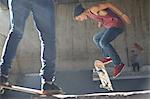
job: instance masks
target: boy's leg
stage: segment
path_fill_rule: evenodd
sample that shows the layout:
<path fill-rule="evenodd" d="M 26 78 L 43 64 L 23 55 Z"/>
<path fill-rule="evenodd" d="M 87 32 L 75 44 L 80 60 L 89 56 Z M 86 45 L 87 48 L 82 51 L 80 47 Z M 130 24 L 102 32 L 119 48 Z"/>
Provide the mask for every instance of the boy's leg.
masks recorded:
<path fill-rule="evenodd" d="M 37 28 L 39 32 L 39 36 L 41 43 L 41 57 L 42 67 L 40 73 L 42 77 L 42 83 L 43 83 L 41 87 L 42 90 L 59 90 L 59 88 L 57 88 L 57 86 L 51 84 L 54 84 L 55 76 L 55 61 L 56 55 L 55 38 L 55 18 L 54 7 L 53 0 L 36 0 L 38 1 L 34 2 L 33 1 L 32 8 L 34 20 L 36 24 Z M 48 85 L 52 85 L 53 87 L 53 89 L 49 87 L 51 86 Z"/>
<path fill-rule="evenodd" d="M 123 29 L 121 28 L 109 28 L 111 29 L 107 29 L 107 32 L 106 30 L 103 36 L 102 36 L 99 42 L 99 45 L 104 49 L 105 53 L 109 53 L 108 54 L 112 59 L 115 66 L 114 72 L 114 76 L 117 77 L 120 73 L 121 71 L 124 67 L 124 65 L 121 60 L 118 54 L 111 44 L 109 43 L 112 41 L 120 34 L 122 33 Z"/>
<path fill-rule="evenodd" d="M 96 46 L 100 49 L 102 54 L 103 54 L 103 57 L 110 57 L 108 55 L 104 50 L 99 44 L 99 42 L 101 38 L 104 34 L 106 30 L 104 30 L 104 31 L 96 33 L 93 37 L 93 41 Z"/>
<path fill-rule="evenodd" d="M 11 67 L 11 63 L 16 53 L 17 47 L 22 37 L 24 31 L 25 19 L 26 21 L 28 14 L 29 16 L 29 10 L 26 8 L 25 7 L 23 2 L 22 1 L 22 0 L 9 0 L 9 4 L 10 16 L 10 21 L 11 27 L 10 32 L 7 37 L 4 45 L 2 54 L 1 58 L 0 71 L 1 69 L 0 76 L 4 75 L 4 77 L 7 77 L 8 75 L 9 70 Z M 26 0 L 23 0 L 24 1 Z"/>
<path fill-rule="evenodd" d="M 105 52 L 106 53 L 112 58 L 114 64 L 117 65 L 121 63 L 121 60 L 118 54 L 111 44 L 109 43 L 112 41 L 120 34 L 122 33 L 122 29 L 118 28 L 110 28 L 112 29 L 107 29 L 104 33 L 104 34 L 99 41 L 99 44 L 102 49 L 103 47 L 103 49 Z"/>

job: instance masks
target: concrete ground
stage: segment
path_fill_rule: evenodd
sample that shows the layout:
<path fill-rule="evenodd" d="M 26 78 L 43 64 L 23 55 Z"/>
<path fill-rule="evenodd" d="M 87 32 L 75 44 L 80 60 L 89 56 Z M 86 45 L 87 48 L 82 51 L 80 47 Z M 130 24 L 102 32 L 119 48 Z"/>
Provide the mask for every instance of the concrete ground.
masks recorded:
<path fill-rule="evenodd" d="M 92 70 L 88 70 L 90 71 L 79 71 L 57 72 L 56 79 L 57 77 L 56 82 L 58 85 L 58 86 L 62 87 L 66 94 L 70 94 L 79 95 L 91 93 L 102 93 L 107 92 L 107 90 L 99 88 L 99 81 L 93 81 Z M 138 76 L 140 77 L 136 78 L 127 77 L 131 75 L 129 75 L 125 77 L 126 79 L 112 79 L 111 78 L 114 89 L 114 92 L 120 92 L 137 91 L 146 90 L 150 90 L 150 77 L 146 76 L 140 76 L 142 73 L 141 74 L 139 73 L 140 75 Z M 16 84 L 21 86 L 34 88 L 39 89 L 40 89 L 40 77 L 36 74 L 28 74 L 24 75 L 18 75 L 13 77 L 12 75 L 11 78 L 17 78 L 16 80 Z M 30 94 L 26 94 L 24 93 L 7 90 L 5 94 L 3 95 L 1 95 L 1 99 L 30 99 L 31 95 Z"/>

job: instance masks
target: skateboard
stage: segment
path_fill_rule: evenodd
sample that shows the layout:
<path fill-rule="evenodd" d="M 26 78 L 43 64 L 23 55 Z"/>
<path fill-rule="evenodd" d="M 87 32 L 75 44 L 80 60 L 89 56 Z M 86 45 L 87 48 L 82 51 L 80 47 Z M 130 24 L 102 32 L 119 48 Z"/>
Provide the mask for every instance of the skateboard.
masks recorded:
<path fill-rule="evenodd" d="M 15 91 L 22 92 L 30 94 L 42 96 L 42 97 L 51 96 L 57 97 L 57 95 L 59 95 L 56 91 L 56 93 L 54 92 L 47 92 L 45 93 L 41 90 L 31 88 L 23 87 L 15 85 L 10 85 L 6 86 L 4 85 L 0 85 L 0 94 L 4 94 L 5 90 L 6 89 Z M 62 95 L 63 95 L 63 91 L 62 94 L 59 94 Z"/>
<path fill-rule="evenodd" d="M 94 64 L 95 68 L 101 82 L 100 87 L 101 88 L 107 89 L 109 91 L 113 91 L 112 83 L 111 82 L 108 74 L 106 70 L 105 65 L 111 63 L 112 61 L 105 63 L 101 62 L 100 60 L 96 60 Z"/>

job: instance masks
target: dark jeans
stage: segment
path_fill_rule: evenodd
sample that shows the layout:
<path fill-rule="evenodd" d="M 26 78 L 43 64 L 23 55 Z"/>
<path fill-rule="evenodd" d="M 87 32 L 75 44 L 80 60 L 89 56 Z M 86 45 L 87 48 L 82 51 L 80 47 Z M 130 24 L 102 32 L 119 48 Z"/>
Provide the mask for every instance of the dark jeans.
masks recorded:
<path fill-rule="evenodd" d="M 41 72 L 40 70 L 41 75 L 45 80 L 50 81 L 54 78 L 55 72 L 55 59 L 56 55 L 55 40 L 55 23 L 54 4 L 53 0 L 8 0 L 9 2 L 10 18 L 11 28 L 4 45 L 1 60 L 1 74 L 6 75 L 8 75 L 8 72 L 11 67 L 11 63 L 16 54 L 16 51 L 19 43 L 22 38 L 24 33 L 24 29 L 26 20 L 30 13 L 31 12 L 32 12 L 35 24 L 39 33 L 39 38 L 41 42 L 41 61 L 42 65 Z"/>
<path fill-rule="evenodd" d="M 132 64 L 134 73 L 135 72 L 137 71 L 138 73 L 140 69 L 139 63 L 137 62 L 133 63 Z"/>
<path fill-rule="evenodd" d="M 117 28 L 113 27 L 115 28 L 106 29 L 102 32 L 100 32 L 96 34 L 93 36 L 93 40 L 97 47 L 100 48 L 104 57 L 111 57 L 113 61 L 114 65 L 120 65 L 118 64 L 122 63 L 120 58 L 118 54 L 111 44 L 109 43 L 112 41 L 119 35 L 123 32 L 123 29 L 121 28 Z"/>

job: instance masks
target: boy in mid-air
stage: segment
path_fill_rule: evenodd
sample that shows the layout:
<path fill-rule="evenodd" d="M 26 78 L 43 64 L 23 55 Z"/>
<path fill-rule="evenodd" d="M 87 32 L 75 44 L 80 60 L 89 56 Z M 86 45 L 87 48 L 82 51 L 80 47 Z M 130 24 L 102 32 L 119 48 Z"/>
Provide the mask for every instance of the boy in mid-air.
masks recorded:
<path fill-rule="evenodd" d="M 98 24 L 98 28 L 103 27 L 106 29 L 102 32 L 100 32 L 96 34 L 93 36 L 93 40 L 97 47 L 100 48 L 103 54 L 104 58 L 99 61 L 102 61 L 104 63 L 111 61 L 113 61 L 114 67 L 114 78 L 116 78 L 121 72 L 125 66 L 124 62 L 123 64 L 118 54 L 111 44 L 109 43 L 111 42 L 119 36 L 123 31 L 125 27 L 125 23 L 130 24 L 130 21 L 128 16 L 122 12 L 115 6 L 111 3 L 101 3 L 97 5 L 95 5 L 87 9 L 83 8 L 83 6 L 81 4 L 76 6 L 74 12 L 74 16 L 75 20 L 79 21 L 83 21 L 89 19 L 91 19 L 97 22 Z"/>

